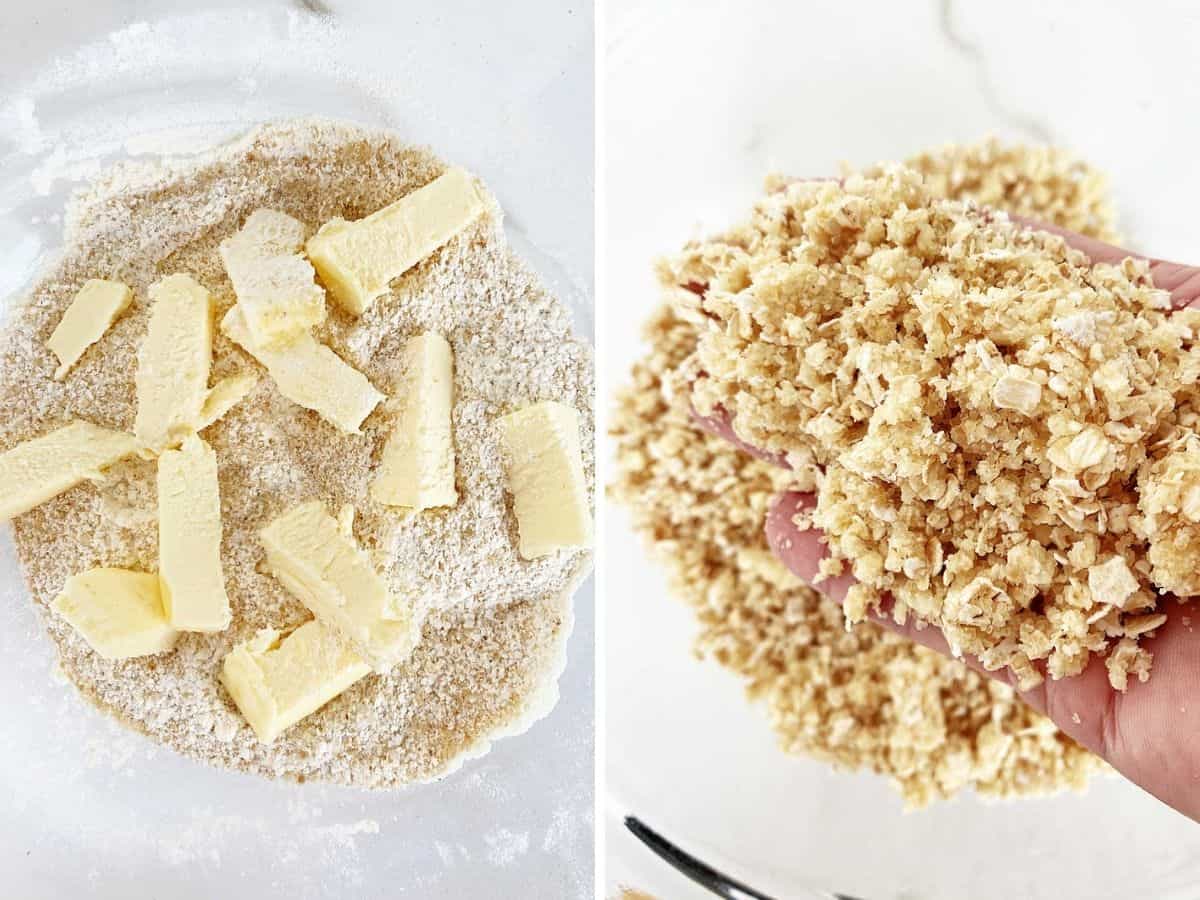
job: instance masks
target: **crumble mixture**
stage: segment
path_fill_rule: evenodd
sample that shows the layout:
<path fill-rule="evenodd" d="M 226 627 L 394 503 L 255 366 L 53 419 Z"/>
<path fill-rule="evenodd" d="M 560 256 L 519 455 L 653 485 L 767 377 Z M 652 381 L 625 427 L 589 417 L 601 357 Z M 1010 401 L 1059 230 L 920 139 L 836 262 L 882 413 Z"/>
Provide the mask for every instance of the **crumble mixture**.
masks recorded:
<path fill-rule="evenodd" d="M 491 197 L 484 218 L 401 278 L 358 320 L 343 316 L 334 302 L 316 335 L 387 394 L 395 391 L 405 339 L 426 329 L 443 333 L 454 347 L 456 400 L 453 417 L 459 497 L 458 506 L 406 515 L 371 502 L 367 488 L 393 421 L 383 405 L 366 420 L 362 436 L 349 435 L 282 397 L 269 377 L 203 436 L 219 455 L 224 570 L 233 613 L 231 628 L 215 634 L 182 632 L 173 654 L 106 662 L 48 605 L 70 575 L 95 566 L 157 569 L 155 464 L 137 459 L 113 466 L 99 483 L 81 485 L 13 521 L 14 538 L 25 576 L 69 678 L 98 706 L 154 739 L 203 762 L 278 777 L 386 788 L 443 775 L 470 756 L 486 752 L 490 739 L 521 730 L 552 706 L 572 620 L 571 595 L 592 564 L 589 552 L 565 552 L 530 562 L 519 559 L 495 419 L 513 408 L 555 399 L 580 409 L 585 469 L 592 476 L 592 362 L 590 348 L 572 336 L 569 313 L 506 246 L 499 208 Z M 446 168 L 433 154 L 386 134 L 328 122 L 305 120 L 262 126 L 243 139 L 201 157 L 120 165 L 73 199 L 67 211 L 66 249 L 24 304 L 9 313 L 0 353 L 0 447 L 6 448 L 76 418 L 127 431 L 134 420 L 136 352 L 148 325 L 147 286 L 164 275 L 186 271 L 212 292 L 218 319 L 236 300 L 216 249 L 256 208 L 276 208 L 304 222 L 310 233 L 334 215 L 356 220 L 431 181 Z M 268 745 L 260 744 L 215 677 L 225 653 L 263 627 L 288 629 L 312 618 L 307 609 L 263 570 L 259 529 L 294 504 L 316 498 L 333 511 L 348 503 L 356 508 L 355 535 L 395 592 L 409 595 L 426 624 L 416 653 L 387 676 L 369 675 Z M 117 278 L 134 288 L 134 303 L 63 382 L 55 382 L 46 339 L 84 279 Z M 214 335 L 213 379 L 261 367 L 219 331 Z"/>
<path fill-rule="evenodd" d="M 695 351 L 704 328 L 665 302 L 646 325 L 647 354 L 633 371 L 631 385 L 620 395 L 611 430 L 618 444 L 612 497 L 630 508 L 634 522 L 669 575 L 674 592 L 694 609 L 701 626 L 696 651 L 744 677 L 750 699 L 763 704 L 785 752 L 812 756 L 842 769 L 865 769 L 889 776 L 910 807 L 918 808 L 968 789 L 990 797 L 1012 797 L 1083 788 L 1091 776 L 1108 771 L 1104 763 L 1058 731 L 1051 721 L 1023 704 L 1010 688 L 867 621 L 846 629 L 842 610 L 787 571 L 769 550 L 763 526 L 772 497 L 788 489 L 811 489 L 811 472 L 786 470 L 747 455 L 694 426 L 686 361 Z M 906 161 L 932 176 L 926 190 L 950 198 L 968 199 L 983 184 L 990 199 L 1024 197 L 1017 211 L 1097 237 L 1116 238 L 1103 177 L 1063 151 L 986 143 L 940 148 Z"/>
<path fill-rule="evenodd" d="M 758 203 L 749 221 L 725 235 L 693 244 L 661 267 L 660 278 L 680 315 L 704 325 L 685 370 L 695 374 L 691 402 L 703 416 L 725 410 L 742 440 L 787 459 L 804 489 L 816 489 L 817 505 L 805 521 L 825 531 L 830 551 L 822 575 L 854 574 L 844 607 L 849 624 L 891 601 L 891 615 L 939 626 L 956 655 L 974 654 L 989 671 L 1010 667 L 1023 689 L 1082 672 L 1092 654 L 1105 654 L 1111 685 L 1124 691 L 1130 675 L 1146 680 L 1152 659 L 1138 641 L 1165 621 L 1158 594 L 1187 592 L 1199 578 L 1186 572 L 1200 519 L 1200 457 L 1188 443 L 1197 417 L 1189 404 L 1200 372 L 1200 310 L 1171 311 L 1169 292 L 1154 288 L 1145 261 L 1096 266 L 1056 235 L 1028 230 L 975 203 L 939 198 L 915 170 L 892 164 L 836 181 L 785 183 Z"/>
<path fill-rule="evenodd" d="M 905 166 L 921 173 L 928 188 L 935 197 L 971 200 L 979 205 L 1046 222 L 1114 244 L 1121 238 L 1114 225 L 1115 215 L 1108 193 L 1106 176 L 1085 162 L 1057 148 L 1044 146 L 1008 145 L 993 138 L 969 145 L 947 145 L 926 151 L 904 160 Z"/>

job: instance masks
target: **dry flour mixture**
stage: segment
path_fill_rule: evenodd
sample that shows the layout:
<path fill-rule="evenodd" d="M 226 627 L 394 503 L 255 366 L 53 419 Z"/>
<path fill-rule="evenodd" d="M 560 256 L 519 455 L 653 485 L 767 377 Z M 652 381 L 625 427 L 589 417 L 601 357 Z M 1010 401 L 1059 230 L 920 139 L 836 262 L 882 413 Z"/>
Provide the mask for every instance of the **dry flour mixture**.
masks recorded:
<path fill-rule="evenodd" d="M 389 395 L 400 378 L 400 348 L 411 335 L 430 329 L 448 337 L 455 357 L 453 425 L 459 498 L 456 507 L 407 514 L 371 503 L 367 491 L 390 426 L 393 397 L 366 419 L 362 435 L 347 434 L 281 396 L 265 372 L 249 397 L 204 433 L 220 459 L 222 557 L 234 623 L 218 634 L 182 633 L 173 653 L 119 661 L 104 661 L 57 615 L 43 616 L 68 677 L 98 706 L 169 747 L 201 761 L 276 777 L 386 788 L 443 775 L 467 757 L 486 751 L 490 739 L 520 730 L 552 706 L 572 619 L 571 594 L 591 565 L 587 551 L 566 551 L 530 562 L 519 558 L 495 419 L 517 407 L 554 399 L 580 410 L 584 464 L 590 483 L 592 460 L 592 362 L 589 348 L 572 335 L 569 314 L 505 244 L 499 208 L 491 197 L 484 217 L 404 276 L 359 319 L 348 318 L 333 305 L 315 335 Z M 0 350 L 0 448 L 5 449 L 76 418 L 128 432 L 134 421 L 136 354 L 148 323 L 147 287 L 165 274 L 188 273 L 213 293 L 218 318 L 235 300 L 216 248 L 253 210 L 265 207 L 288 213 L 312 231 L 334 216 L 356 220 L 429 182 L 446 168 L 432 153 L 385 134 L 334 123 L 308 120 L 267 125 L 209 154 L 152 164 L 122 163 L 73 199 L 66 213 L 65 252 L 8 318 Z M 283 511 L 315 497 L 333 511 L 348 503 L 357 510 L 353 533 L 393 590 L 412 598 L 425 623 L 417 651 L 387 676 L 370 675 L 269 744 L 260 744 L 216 680 L 223 656 L 262 627 L 295 627 L 311 614 L 263 569 L 259 529 Z M 157 534 L 154 462 L 134 458 L 14 520 L 15 542 L 33 599 L 43 610 L 71 574 L 99 565 L 155 571 Z M 131 307 L 61 382 L 45 342 L 80 285 L 93 276 L 123 281 L 134 290 Z M 250 356 L 217 330 L 212 379 L 258 367 Z"/>

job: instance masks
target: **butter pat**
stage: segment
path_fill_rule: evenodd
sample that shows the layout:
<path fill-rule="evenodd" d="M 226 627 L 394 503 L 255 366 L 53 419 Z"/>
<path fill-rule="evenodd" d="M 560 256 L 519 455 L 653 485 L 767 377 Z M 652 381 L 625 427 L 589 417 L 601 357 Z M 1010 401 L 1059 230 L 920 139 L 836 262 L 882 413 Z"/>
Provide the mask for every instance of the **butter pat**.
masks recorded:
<path fill-rule="evenodd" d="M 251 372 L 244 372 L 222 379 L 209 391 L 201 408 L 200 418 L 195 431 L 201 431 L 220 419 L 234 406 L 247 396 L 256 385 L 258 380 L 257 376 Z"/>
<path fill-rule="evenodd" d="M 157 478 L 159 530 L 159 561 L 163 607 L 170 625 L 179 630 L 213 632 L 226 629 L 231 621 L 229 600 L 226 593 L 220 553 L 222 532 L 216 453 L 203 441 L 193 434 L 185 439 L 180 450 L 168 450 L 159 455 Z"/>
<path fill-rule="evenodd" d="M 0 522 L 21 514 L 71 488 L 86 479 L 98 479 L 102 469 L 139 451 L 141 446 L 133 436 L 99 427 L 83 421 L 77 421 L 42 436 L 22 443 L 0 455 Z"/>
<path fill-rule="evenodd" d="M 74 628 L 101 657 L 112 660 L 142 656 L 171 650 L 179 633 L 167 622 L 160 598 L 159 579 L 156 575 L 113 568 L 96 568 L 71 577 L 50 606 Z"/>
<path fill-rule="evenodd" d="M 410 507 L 417 510 L 456 505 L 454 449 L 451 430 L 451 417 L 453 405 L 453 359 L 449 343 L 439 334 L 427 333 L 407 341 L 404 351 L 405 377 L 400 393 L 403 405 L 383 452 L 379 473 L 371 487 L 372 498 L 385 505 Z"/>
<path fill-rule="evenodd" d="M 76 295 L 48 340 L 47 346 L 59 360 L 60 364 L 54 375 L 55 380 L 62 380 L 90 345 L 97 342 L 132 301 L 132 291 L 123 283 L 98 279 L 89 279 Z"/>
<path fill-rule="evenodd" d="M 359 372 L 307 332 L 280 346 L 262 347 L 255 342 L 249 332 L 240 303 L 229 309 L 221 324 L 222 331 L 257 359 L 268 371 L 283 396 L 303 407 L 314 411 L 343 431 L 358 434 L 363 421 L 383 398 L 363 374 Z"/>
<path fill-rule="evenodd" d="M 364 552 L 318 500 L 299 505 L 277 518 L 261 532 L 268 570 L 311 610 L 317 618 L 343 635 L 376 671 L 384 672 L 410 655 L 418 637 L 410 606 L 392 595 Z"/>
<path fill-rule="evenodd" d="M 352 223 L 337 218 L 328 222 L 306 244 L 307 253 L 328 290 L 345 310 L 354 315 L 361 315 L 377 297 L 387 291 L 389 283 L 441 247 L 483 213 L 486 202 L 471 176 L 463 169 L 451 169 L 434 181 L 368 216 Z"/>
<path fill-rule="evenodd" d="M 323 322 L 326 316 L 324 291 L 315 282 L 315 272 L 309 261 L 299 254 L 304 241 L 304 225 L 286 214 L 261 208 L 250 215 L 239 232 L 221 243 L 220 254 L 235 291 L 252 339 L 260 346 L 284 343 Z"/>
<path fill-rule="evenodd" d="M 543 402 L 505 416 L 499 420 L 503 444 L 508 458 L 508 477 L 520 535 L 519 552 L 524 559 L 533 559 L 553 553 L 559 549 L 589 547 L 592 541 L 592 524 L 579 440 L 578 412 L 559 402 Z"/>
<path fill-rule="evenodd" d="M 148 332 L 139 351 L 136 376 L 137 408 L 134 432 L 154 452 L 177 444 L 196 429 L 207 396 L 212 349 L 211 299 L 207 290 L 188 275 L 172 275 L 158 281 L 148 290 L 152 305 Z"/>
<path fill-rule="evenodd" d="M 274 629 L 261 630 L 250 640 L 237 645 L 224 659 L 220 679 L 262 743 L 270 743 L 284 731 L 321 707 L 370 672 L 370 667 L 325 626 L 314 620 L 306 623 L 284 638 Z"/>

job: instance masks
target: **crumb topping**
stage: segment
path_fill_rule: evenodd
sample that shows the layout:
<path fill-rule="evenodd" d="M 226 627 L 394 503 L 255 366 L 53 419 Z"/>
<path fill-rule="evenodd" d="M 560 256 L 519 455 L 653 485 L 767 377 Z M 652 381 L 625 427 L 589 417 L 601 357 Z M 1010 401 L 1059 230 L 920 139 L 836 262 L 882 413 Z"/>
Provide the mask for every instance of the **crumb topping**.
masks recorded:
<path fill-rule="evenodd" d="M 845 600 L 847 620 L 856 623 L 889 598 L 898 623 L 911 616 L 942 628 L 955 654 L 975 654 L 989 671 L 1009 666 L 1023 688 L 1082 672 L 1091 655 L 1126 647 L 1108 660 L 1113 686 L 1123 685 L 1129 671 L 1146 678 L 1150 661 L 1135 632 L 1170 587 L 1155 576 L 1183 563 L 1177 551 L 1185 530 L 1160 498 L 1152 515 L 1140 507 L 1139 475 L 1148 486 L 1185 477 L 1163 457 L 1191 428 L 1190 397 L 1200 373 L 1199 311 L 1169 312 L 1142 261 L 1097 266 L 1057 236 L 1028 230 L 972 202 L 940 198 L 916 170 L 887 165 L 834 182 L 791 182 L 759 202 L 750 220 L 726 235 L 690 245 L 660 272 L 680 313 L 706 322 L 687 368 L 697 374 L 690 396 L 700 414 L 727 411 L 741 439 L 786 458 L 818 487 L 812 520 L 857 580 Z M 678 289 L 693 282 L 706 286 L 701 293 Z M 1173 452 L 1200 461 L 1183 447 Z"/>
<path fill-rule="evenodd" d="M 667 302 L 653 316 L 644 330 L 648 349 L 619 398 L 611 429 L 618 446 L 612 497 L 630 508 L 635 524 L 670 575 L 673 590 L 693 608 L 701 627 L 696 650 L 745 678 L 749 698 L 764 705 L 784 751 L 812 756 L 839 768 L 866 769 L 890 776 L 910 806 L 919 807 L 969 788 L 983 795 L 1005 797 L 1079 788 L 1106 766 L 1021 702 L 1009 688 L 867 621 L 846 630 L 841 610 L 786 571 L 769 550 L 763 529 L 771 498 L 782 490 L 813 490 L 815 471 L 804 466 L 792 472 L 753 458 L 696 428 L 691 416 L 690 367 L 708 318 L 678 301 L 680 290 L 694 295 L 701 281 L 679 279 L 666 285 Z M 927 189 L 937 197 L 971 198 L 1105 239 L 1115 234 L 1101 176 L 1060 151 L 986 144 L 943 148 L 907 161 L 926 174 Z M 1004 562 L 1046 582 L 1058 561 L 1036 541 L 1022 541 L 1007 549 Z M 803 360 L 816 369 L 830 366 L 834 345 L 819 340 L 803 349 Z M 940 542 L 931 540 L 926 551 L 901 563 L 914 578 L 940 550 Z M 811 433 L 836 438 L 838 423 L 830 417 L 811 418 Z M 1032 381 L 1028 374 L 1006 368 L 994 380 Z M 834 557 L 822 567 L 829 575 L 839 574 L 844 562 Z M 1026 415 L 998 406 L 997 416 Z M 1026 398 L 1033 392 L 1018 387 L 1015 396 Z"/>

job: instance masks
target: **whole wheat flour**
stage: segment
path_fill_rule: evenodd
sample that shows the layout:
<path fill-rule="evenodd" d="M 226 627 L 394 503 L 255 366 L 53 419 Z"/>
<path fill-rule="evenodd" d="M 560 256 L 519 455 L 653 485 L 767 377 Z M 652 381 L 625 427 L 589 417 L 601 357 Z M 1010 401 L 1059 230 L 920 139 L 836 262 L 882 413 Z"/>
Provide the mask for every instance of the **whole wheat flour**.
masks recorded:
<path fill-rule="evenodd" d="M 391 411 L 381 406 L 364 423 L 363 436 L 348 435 L 281 397 L 270 378 L 262 377 L 251 395 L 204 434 L 218 454 L 224 535 L 222 554 L 234 625 L 219 634 L 183 633 L 172 654 L 114 662 L 100 659 L 66 623 L 47 611 L 44 617 L 68 677 L 97 705 L 165 745 L 208 763 L 279 777 L 386 788 L 445 774 L 464 758 L 487 750 L 489 739 L 519 730 L 553 704 L 571 622 L 571 595 L 592 562 L 587 552 L 563 553 L 528 563 L 519 558 L 494 419 L 516 407 L 551 398 L 580 409 L 586 471 L 592 476 L 592 364 L 589 348 L 572 336 L 568 312 L 505 245 L 499 207 L 489 197 L 489 213 L 402 278 L 360 318 L 352 321 L 329 303 L 329 319 L 315 334 L 389 395 L 398 381 L 402 345 L 412 334 L 433 329 L 449 338 L 455 357 L 454 435 L 460 499 L 456 507 L 406 515 L 370 502 L 368 486 L 390 427 Z M 127 431 L 134 421 L 134 358 L 148 323 L 148 285 L 165 274 L 188 272 L 213 293 L 219 317 L 235 300 L 216 248 L 258 207 L 276 208 L 306 223 L 310 232 L 335 215 L 356 220 L 430 181 L 445 169 L 433 154 L 385 134 L 327 122 L 305 120 L 262 126 L 243 139 L 198 158 L 118 166 L 73 200 L 66 214 L 66 250 L 22 306 L 11 313 L 0 352 L 0 446 L 7 447 L 76 417 Z M 315 497 L 334 510 L 348 503 L 356 508 L 355 535 L 396 591 L 412 597 L 426 624 L 416 653 L 388 676 L 370 675 L 267 746 L 258 743 L 215 677 L 224 654 L 262 627 L 293 627 L 311 616 L 277 581 L 260 571 L 263 553 L 256 532 L 282 510 Z M 15 520 L 16 547 L 34 600 L 43 610 L 70 574 L 99 565 L 155 570 L 157 553 L 154 463 L 134 459 Z M 134 288 L 134 304 L 64 382 L 55 382 L 44 342 L 79 285 L 89 277 L 117 278 Z M 248 355 L 218 332 L 214 343 L 213 378 L 258 367 Z"/>
<path fill-rule="evenodd" d="M 780 491 L 809 488 L 807 473 L 792 472 L 749 456 L 695 427 L 685 362 L 694 352 L 703 327 L 664 304 L 645 327 L 649 348 L 619 399 L 611 430 L 618 444 L 612 497 L 629 506 L 636 525 L 670 575 L 673 590 L 695 610 L 701 629 L 695 650 L 744 677 L 750 699 L 763 703 L 784 751 L 812 756 L 840 768 L 865 769 L 890 776 L 910 807 L 919 807 L 969 788 L 985 796 L 1007 797 L 1078 788 L 1107 767 L 1018 700 L 1010 688 L 866 621 L 846 631 L 842 610 L 782 568 L 767 545 L 763 527 L 771 499 Z M 1114 228 L 1102 178 L 1085 164 L 1056 149 L 1006 147 L 990 141 L 975 146 L 938 148 L 906 162 L 927 174 L 929 189 L 949 198 L 972 198 L 978 185 L 987 185 L 989 201 L 1000 208 L 1020 196 L 1019 211 L 1096 236 L 1112 237 Z"/>

